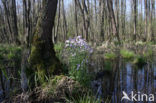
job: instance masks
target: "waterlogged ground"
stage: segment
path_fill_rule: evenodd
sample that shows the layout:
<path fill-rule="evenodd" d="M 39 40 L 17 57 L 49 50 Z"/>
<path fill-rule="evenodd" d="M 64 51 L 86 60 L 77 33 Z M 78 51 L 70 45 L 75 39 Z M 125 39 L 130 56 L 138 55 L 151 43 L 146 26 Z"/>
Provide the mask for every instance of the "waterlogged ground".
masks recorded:
<path fill-rule="evenodd" d="M 97 60 L 95 61 L 97 62 L 92 62 L 91 67 L 92 67 L 90 71 L 95 73 L 96 75 L 96 81 L 95 79 L 92 83 L 92 87 L 94 88 L 94 92 L 97 92 L 97 97 L 100 98 L 104 98 L 104 100 L 108 100 L 112 103 L 133 103 L 134 100 L 139 100 L 141 101 L 136 103 L 143 103 L 141 100 L 143 99 L 145 103 L 153 103 L 151 102 L 146 102 L 146 96 L 148 101 L 151 96 L 150 94 L 152 94 L 154 95 L 156 91 L 156 59 L 151 62 L 149 62 L 145 65 L 141 67 L 139 67 L 133 64 L 126 61 L 127 60 L 122 59 L 119 57 L 115 60 L 108 61 L 104 60 L 102 54 L 98 54 L 94 57 L 94 61 Z M 127 94 L 130 100 L 131 101 L 123 99 L 121 102 L 121 100 L 123 96 L 123 91 Z M 132 91 L 133 91 L 135 98 L 132 99 L 131 97 Z M 147 94 L 148 95 L 141 98 L 142 93 L 143 94 Z M 156 94 L 155 96 L 155 101 L 156 99 Z M 135 95 L 136 93 L 136 97 Z"/>
<path fill-rule="evenodd" d="M 146 102 L 146 99 L 148 101 L 150 97 L 150 94 L 153 94 L 155 96 L 155 100 L 156 102 L 156 97 L 155 93 L 156 91 L 156 56 L 153 56 L 146 65 L 140 66 L 138 66 L 135 64 L 122 58 L 120 55 L 120 51 L 119 51 L 114 54 L 116 59 L 113 59 L 109 60 L 104 57 L 105 52 L 93 53 L 93 49 L 89 47 L 89 46 L 84 40 L 79 37 L 77 37 L 77 38 L 69 40 L 66 41 L 65 50 L 67 49 L 67 56 L 65 54 L 66 61 L 67 61 L 71 64 L 72 64 L 70 69 L 72 70 L 71 73 L 72 75 L 75 71 L 75 64 L 76 66 L 76 70 L 84 69 L 83 66 L 80 67 L 80 63 L 82 65 L 86 63 L 83 62 L 85 62 L 89 64 L 89 72 L 90 74 L 95 76 L 95 79 L 91 81 L 91 86 L 93 90 L 96 95 L 96 97 L 101 99 L 107 103 L 135 103 L 133 100 L 138 100 L 138 102 L 136 103 L 143 103 L 141 100 L 144 99 L 145 103 L 149 103 L 151 102 Z M 17 91 L 19 87 L 14 84 L 20 84 L 20 79 L 9 79 L 9 81 L 3 73 L 3 78 L 2 78 L 4 82 L 3 84 L 5 88 L 5 96 L 7 97 Z M 6 72 L 9 76 L 10 73 L 18 74 L 19 71 L 12 69 L 8 68 Z M 0 84 L 0 102 L 2 101 L 3 93 L 2 84 Z M 84 61 L 84 57 L 77 54 L 81 53 L 81 54 L 86 56 L 86 52 L 84 53 L 82 52 L 87 51 L 89 59 L 88 59 Z M 121 100 L 123 96 L 123 91 L 125 96 L 126 94 L 129 100 L 123 99 L 121 102 Z M 136 94 L 135 98 L 134 99 L 130 98 L 133 91 L 134 95 Z M 147 96 L 143 98 L 137 98 L 142 96 L 142 94 L 146 94 Z M 66 59 L 70 57 L 68 56 L 71 55 L 72 57 L 70 62 Z M 10 90 L 13 90 L 10 94 L 9 93 Z M 79 63 L 79 61 L 83 61 L 81 62 Z M 15 73 L 12 71 L 16 71 Z M 8 78 L 12 78 L 14 77 L 10 77 Z M 15 80 L 16 82 L 12 81 Z M 116 57 L 117 54 L 118 57 Z M 75 62 L 77 63 L 72 63 Z"/>

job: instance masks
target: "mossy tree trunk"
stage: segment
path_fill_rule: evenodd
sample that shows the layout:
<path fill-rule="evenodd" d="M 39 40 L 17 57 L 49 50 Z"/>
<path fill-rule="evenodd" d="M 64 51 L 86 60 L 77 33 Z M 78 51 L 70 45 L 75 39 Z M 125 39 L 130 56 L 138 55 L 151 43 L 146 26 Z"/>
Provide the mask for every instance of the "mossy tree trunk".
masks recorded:
<path fill-rule="evenodd" d="M 33 67 L 34 72 L 36 72 L 38 74 L 39 78 L 43 80 L 45 77 L 46 76 L 48 77 L 54 74 L 59 74 L 61 71 L 61 64 L 59 60 L 56 56 L 55 54 L 54 47 L 52 40 L 52 29 L 54 25 L 55 16 L 56 14 L 57 4 L 58 0 L 43 0 L 43 11 L 42 11 L 39 19 L 37 23 L 36 30 L 35 35 L 34 33 L 33 41 L 31 49 L 31 53 L 29 58 L 29 62 L 32 69 Z"/>

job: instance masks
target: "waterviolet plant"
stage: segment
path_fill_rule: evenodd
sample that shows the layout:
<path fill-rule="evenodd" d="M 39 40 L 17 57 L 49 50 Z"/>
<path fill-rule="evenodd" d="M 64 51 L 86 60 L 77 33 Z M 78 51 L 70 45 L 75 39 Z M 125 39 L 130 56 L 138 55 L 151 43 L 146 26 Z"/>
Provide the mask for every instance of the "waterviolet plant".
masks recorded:
<path fill-rule="evenodd" d="M 79 48 L 80 52 L 86 51 L 84 52 L 92 53 L 93 51 L 93 50 L 87 43 L 84 39 L 83 40 L 81 36 L 78 36 L 73 39 L 70 39 L 65 41 L 65 48 L 71 47 L 69 48 L 75 49 Z"/>
<path fill-rule="evenodd" d="M 93 50 L 88 44 L 81 36 L 77 36 L 77 37 L 65 41 L 65 46 L 64 50 L 68 56 L 69 73 L 70 76 L 74 79 L 80 82 L 81 84 L 88 85 L 89 81 L 90 83 L 91 75 L 89 75 L 87 66 L 89 57 L 93 52 Z"/>

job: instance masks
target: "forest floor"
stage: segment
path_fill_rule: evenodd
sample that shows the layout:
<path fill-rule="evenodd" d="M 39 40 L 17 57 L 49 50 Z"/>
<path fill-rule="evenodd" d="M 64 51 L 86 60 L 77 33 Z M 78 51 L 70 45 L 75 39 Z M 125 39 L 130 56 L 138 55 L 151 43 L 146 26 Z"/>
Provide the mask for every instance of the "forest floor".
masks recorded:
<path fill-rule="evenodd" d="M 97 46 L 93 47 L 88 45 L 89 44 L 84 44 L 83 46 L 88 48 L 81 52 L 79 51 L 82 49 L 73 47 L 72 46 L 68 48 L 65 43 L 59 43 L 55 45 L 55 50 L 58 57 L 61 61 L 63 63 L 63 67 L 65 72 L 61 75 L 57 76 L 53 76 L 53 77 L 48 79 L 48 81 L 44 83 L 40 86 L 35 88 L 35 89 L 25 93 L 13 92 L 16 94 L 12 94 L 12 98 L 6 99 L 7 100 L 2 103 L 6 103 L 9 101 L 13 101 L 17 103 L 30 102 L 28 103 L 37 102 L 59 102 L 71 101 L 74 103 L 74 101 L 78 101 L 82 100 L 84 101 L 91 100 L 91 96 L 93 103 L 94 103 L 98 102 L 93 92 L 90 87 L 87 86 L 94 77 L 87 74 L 87 64 L 89 60 L 94 53 L 101 53 L 105 59 L 106 60 L 112 60 L 119 56 L 123 58 L 131 60 L 134 64 L 141 65 L 143 65 L 154 54 L 156 50 L 156 46 L 154 43 L 148 42 L 143 42 L 139 41 L 135 43 L 125 43 L 119 46 L 120 45 L 115 45 L 115 43 L 110 43 L 106 42 L 101 45 L 102 46 Z M 7 60 L 15 59 L 16 55 L 21 51 L 20 46 L 15 49 L 12 48 L 7 46 L 7 49 L 4 50 L 5 47 L 3 45 L 3 51 L 1 48 L 0 52 L 0 56 L 4 56 L 4 52 L 5 54 L 6 58 L 11 58 Z M 79 100 L 74 99 L 79 97 Z M 80 98 L 80 97 L 84 97 L 85 98 Z M 93 52 L 89 52 L 93 50 Z M 86 100 L 82 99 L 86 98 Z M 75 102 L 78 103 L 80 102 Z"/>

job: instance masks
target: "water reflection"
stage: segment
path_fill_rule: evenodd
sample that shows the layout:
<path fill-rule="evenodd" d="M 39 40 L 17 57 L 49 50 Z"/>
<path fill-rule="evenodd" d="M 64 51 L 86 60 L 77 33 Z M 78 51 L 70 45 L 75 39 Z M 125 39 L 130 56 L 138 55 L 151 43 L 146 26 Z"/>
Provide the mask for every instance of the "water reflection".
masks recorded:
<path fill-rule="evenodd" d="M 95 72 L 96 73 L 96 77 L 94 81 L 92 82 L 92 86 L 96 92 L 98 91 L 100 93 L 97 93 L 99 97 L 106 99 L 110 98 L 111 103 L 134 103 L 126 100 L 121 101 L 122 95 L 123 97 L 122 91 L 125 91 L 128 95 L 132 93 L 130 92 L 133 91 L 136 93 L 140 92 L 141 93 L 151 94 L 155 94 L 156 82 L 156 66 L 155 62 L 151 63 L 147 63 L 146 65 L 142 67 L 138 67 L 132 64 L 127 62 L 119 57 L 116 60 L 112 61 L 104 60 L 102 55 L 100 56 L 95 56 L 97 57 L 91 60 L 94 61 L 94 66 L 91 66 L 91 72 Z M 136 102 L 139 103 L 143 103 L 141 102 Z M 145 103 L 147 103 L 146 101 Z M 99 91 L 100 90 L 102 91 Z"/>
<path fill-rule="evenodd" d="M 9 98 L 10 96 L 11 95 L 18 91 L 20 88 L 20 84 L 19 86 L 20 82 L 20 79 L 18 79 L 19 77 L 19 73 L 18 69 L 10 67 L 7 67 L 5 73 L 4 71 L 2 72 L 0 68 L 0 101 L 1 103 L 4 98 Z"/>

